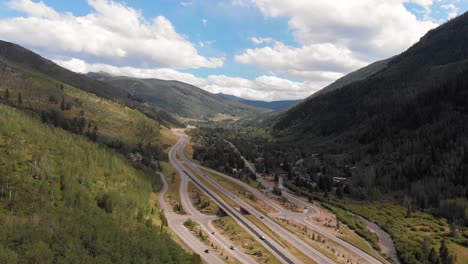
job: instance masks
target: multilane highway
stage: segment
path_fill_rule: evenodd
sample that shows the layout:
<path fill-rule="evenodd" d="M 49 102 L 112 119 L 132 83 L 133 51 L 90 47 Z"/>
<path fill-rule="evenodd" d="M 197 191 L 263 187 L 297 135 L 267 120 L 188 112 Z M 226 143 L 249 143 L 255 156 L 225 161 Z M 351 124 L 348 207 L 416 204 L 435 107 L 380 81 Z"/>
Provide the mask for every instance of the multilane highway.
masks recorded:
<path fill-rule="evenodd" d="M 299 223 L 327 238 L 345 248 L 349 251 L 357 255 L 361 259 L 360 263 L 365 262 L 374 264 L 383 263 L 362 250 L 347 242 L 325 231 L 319 227 L 309 222 L 307 219 L 313 216 L 319 216 L 320 210 L 312 204 L 305 201 L 301 198 L 289 192 L 289 189 L 283 187 L 281 177 L 279 183 L 283 191 L 281 196 L 296 204 L 304 207 L 307 210 L 303 213 L 292 212 L 278 205 L 269 198 L 263 193 L 257 189 L 239 180 L 214 170 L 203 168 L 222 177 L 235 182 L 248 190 L 256 196 L 261 199 L 278 212 L 274 214 L 269 214 L 272 216 L 282 216 L 286 218 L 294 220 Z M 256 174 L 255 168 L 252 168 L 251 164 L 246 160 L 232 143 L 226 140 L 235 151 L 239 153 L 246 163 L 251 171 Z M 257 179 L 265 186 L 269 186 L 262 178 L 257 176 Z M 270 186 L 268 192 L 272 195 L 272 187 Z M 196 165 L 200 167 L 202 166 Z"/>
<path fill-rule="evenodd" d="M 191 218 L 196 220 L 210 235 L 213 229 L 210 223 L 215 217 L 203 215 L 199 212 L 193 206 L 188 195 L 187 186 L 188 181 L 192 181 L 223 210 L 235 220 L 249 233 L 262 244 L 283 263 L 302 263 L 297 258 L 267 235 L 254 224 L 252 223 L 236 209 L 228 204 L 203 182 L 208 182 L 211 186 L 217 189 L 230 198 L 238 205 L 256 217 L 265 224 L 279 236 L 286 240 L 308 257 L 318 263 L 335 263 L 333 261 L 312 247 L 304 241 L 280 225 L 270 217 L 266 216 L 225 188 L 215 180 L 204 173 L 201 169 L 207 170 L 220 176 L 235 182 L 245 188 L 278 212 L 274 214 L 268 214 L 272 217 L 277 216 L 283 216 L 287 218 L 292 219 L 310 228 L 336 243 L 340 245 L 359 257 L 361 263 L 368 263 L 377 264 L 382 262 L 356 247 L 342 240 L 307 221 L 310 216 L 317 216 L 320 211 L 314 206 L 300 198 L 286 191 L 283 192 L 283 196 L 289 200 L 306 208 L 306 211 L 302 213 L 292 212 L 286 209 L 274 202 L 262 192 L 243 182 L 221 173 L 201 166 L 193 162 L 185 156 L 183 149 L 189 141 L 188 136 L 177 130 L 174 133 L 179 136 L 179 140 L 176 145 L 172 148 L 169 154 L 170 161 L 179 172 L 181 176 L 180 194 L 183 207 L 192 215 Z M 243 263 L 254 263 L 253 259 L 237 250 L 232 256 Z M 218 236 L 214 236 L 210 239 L 215 239 L 216 243 L 228 252 L 229 242 Z M 204 248 L 200 247 L 195 252 L 200 253 L 206 262 L 213 263 L 214 259 L 208 260 L 208 254 L 202 253 Z M 197 177 L 202 177 L 204 181 L 201 180 Z"/>
<path fill-rule="evenodd" d="M 301 261 L 294 256 L 287 250 L 278 244 L 275 240 L 268 236 L 254 224 L 250 222 L 247 218 L 238 211 L 229 205 L 220 197 L 207 186 L 192 173 L 193 170 L 197 175 L 202 177 L 213 186 L 229 197 L 233 197 L 233 201 L 253 215 L 262 221 L 274 231 L 279 236 L 286 240 L 304 254 L 317 263 L 325 263 L 329 264 L 334 262 L 302 240 L 285 229 L 273 220 L 266 217 L 261 218 L 263 215 L 247 203 L 238 198 L 235 198 L 237 194 L 232 193 L 217 182 L 206 175 L 199 169 L 199 167 L 186 157 L 183 150 L 188 141 L 188 136 L 178 131 L 174 132 L 180 137 L 178 142 L 173 148 L 177 153 L 182 161 L 170 156 L 170 160 L 173 165 L 183 171 L 185 175 L 191 178 L 201 189 L 205 190 L 214 201 L 225 211 L 230 215 L 248 232 L 253 236 L 281 261 L 285 263 L 301 263 Z M 185 164 L 191 170 L 183 170 Z M 259 239 L 263 236 L 265 239 Z"/>
<path fill-rule="evenodd" d="M 201 256 L 204 261 L 209 264 L 216 264 L 224 262 L 217 254 L 210 252 L 211 248 L 204 243 L 185 227 L 184 224 L 189 218 L 199 224 L 204 233 L 208 235 L 211 242 L 212 242 L 224 252 L 224 254 L 234 258 L 243 263 L 252 264 L 256 263 L 251 257 L 240 251 L 231 249 L 231 243 L 224 237 L 216 234 L 215 230 L 211 223 L 212 220 L 216 219 L 216 216 L 205 215 L 201 213 L 195 208 L 190 200 L 188 193 L 188 182 L 191 180 L 185 175 L 183 167 L 175 166 L 181 176 L 181 181 L 179 190 L 181 199 L 181 203 L 187 215 L 182 215 L 174 213 L 171 206 L 166 202 L 165 198 L 168 188 L 168 183 L 166 177 L 162 174 L 160 174 L 163 184 L 163 188 L 159 195 L 158 200 L 162 208 L 165 212 L 169 227 L 185 246 Z M 178 165 L 178 163 L 172 161 L 176 161 L 176 151 L 178 142 L 171 150 L 169 153 L 170 161 Z"/>
<path fill-rule="evenodd" d="M 284 250 L 278 243 L 264 233 L 257 227 L 253 224 L 238 211 L 229 205 L 218 195 L 207 186 L 195 175 L 188 168 L 192 168 L 189 161 L 184 157 L 183 150 L 188 141 L 188 137 L 186 135 L 176 131 L 176 134 L 180 137 L 178 143 L 171 149 L 169 157 L 171 163 L 180 172 L 181 178 L 185 177 L 191 180 L 225 212 L 229 215 L 247 232 L 274 255 L 279 260 L 283 263 L 303 263 L 289 252 Z M 181 200 L 187 200 L 189 195 L 185 192 L 180 192 Z M 176 152 L 182 159 L 182 161 L 177 159 Z"/>

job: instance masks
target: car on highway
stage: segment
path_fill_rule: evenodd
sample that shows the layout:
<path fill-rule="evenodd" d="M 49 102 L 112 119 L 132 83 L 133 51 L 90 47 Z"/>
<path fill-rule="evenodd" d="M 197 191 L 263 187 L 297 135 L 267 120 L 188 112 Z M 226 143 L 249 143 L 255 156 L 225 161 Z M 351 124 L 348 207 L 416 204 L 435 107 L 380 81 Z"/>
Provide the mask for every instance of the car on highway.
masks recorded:
<path fill-rule="evenodd" d="M 260 216 L 260 219 L 264 219 L 264 217 L 262 216 Z"/>
<path fill-rule="evenodd" d="M 209 253 L 209 249 L 205 249 L 204 251 L 205 253 Z"/>
<path fill-rule="evenodd" d="M 262 234 L 260 237 L 261 240 L 265 240 L 265 238 Z"/>
<path fill-rule="evenodd" d="M 230 247 L 231 250 L 235 250 L 235 248 L 232 244 Z"/>

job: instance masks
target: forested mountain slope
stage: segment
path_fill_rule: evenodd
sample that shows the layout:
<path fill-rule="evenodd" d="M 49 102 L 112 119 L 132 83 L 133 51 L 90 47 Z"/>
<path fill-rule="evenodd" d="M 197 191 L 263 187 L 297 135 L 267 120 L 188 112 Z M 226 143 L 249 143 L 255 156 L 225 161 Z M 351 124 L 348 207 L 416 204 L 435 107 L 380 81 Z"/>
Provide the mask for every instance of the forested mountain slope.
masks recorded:
<path fill-rule="evenodd" d="M 365 79 L 312 98 L 282 114 L 274 126 L 277 147 L 292 145 L 290 150 L 308 160 L 314 152 L 320 154 L 327 170 L 310 164 L 307 169 L 313 176 L 318 172 L 328 177 L 352 175 L 350 192 L 357 198 L 375 198 L 386 192 L 403 190 L 412 197 L 412 206 L 422 209 L 433 208 L 450 219 L 467 224 L 468 164 L 468 14 L 464 14 L 429 32 L 417 43 L 405 52 L 391 59 L 387 67 Z M 277 165 L 289 154 L 277 155 Z M 352 173 L 345 168 L 353 168 Z M 290 162 L 295 162 L 293 157 Z"/>
<path fill-rule="evenodd" d="M 362 68 L 348 74 L 335 81 L 329 85 L 318 91 L 306 99 L 307 100 L 328 92 L 334 91 L 354 82 L 362 80 L 384 69 L 388 66 L 388 62 L 392 59 L 391 58 L 372 63 Z"/>
<path fill-rule="evenodd" d="M 152 143 L 151 148 L 156 151 L 155 147 L 159 148 L 158 152 L 162 152 L 162 150 L 173 138 L 168 128 L 136 110 L 84 91 L 68 84 L 56 80 L 51 77 L 23 67 L 5 60 L 0 55 L 0 103 L 7 104 L 31 113 L 45 122 L 76 134 L 84 135 L 93 140 L 117 149 L 125 154 L 134 150 L 138 144 L 145 145 Z"/>
<path fill-rule="evenodd" d="M 126 77 L 115 77 L 94 73 L 88 76 L 99 79 L 109 84 L 123 89 L 129 93 L 145 100 L 170 113 L 180 117 L 204 120 L 211 119 L 225 115 L 238 118 L 261 112 L 265 112 L 269 110 L 254 107 L 231 99 L 226 98 L 210 93 L 192 85 L 177 81 L 169 81 L 154 79 L 141 79 Z"/>
<path fill-rule="evenodd" d="M 40 56 L 33 52 L 18 45 L 0 40 L 0 60 L 13 64 L 26 70 L 29 69 L 33 71 L 50 77 L 56 80 L 78 88 L 84 91 L 95 94 L 100 97 L 118 102 L 129 107 L 138 109 L 152 118 L 160 122 L 180 124 L 173 119 L 171 115 L 166 112 L 156 108 L 150 104 L 146 103 L 140 98 L 131 95 L 123 89 L 109 85 L 103 82 L 89 78 L 85 75 L 73 72 L 59 66 L 53 62 Z"/>
<path fill-rule="evenodd" d="M 220 93 L 216 94 L 222 97 L 235 100 L 243 103 L 246 104 L 261 108 L 268 109 L 275 111 L 286 109 L 300 102 L 302 100 L 289 100 L 269 101 L 251 100 L 243 98 L 242 98 L 232 95 Z"/>
<path fill-rule="evenodd" d="M 190 263 L 200 261 L 199 256 L 191 256 L 182 250 L 159 225 L 161 221 L 155 212 L 154 204 L 150 204 L 150 195 L 152 191 L 152 175 L 136 170 L 121 156 L 95 144 L 81 136 L 71 134 L 59 128 L 50 127 L 27 114 L 11 107 L 0 104 L 0 182 L 1 186 L 0 203 L 0 263 Z"/>
<path fill-rule="evenodd" d="M 167 159 L 167 148 L 176 141 L 167 127 L 137 110 L 121 104 L 116 100 L 109 100 L 69 84 L 19 63 L 9 61 L 3 52 L 0 56 L 0 223 L 0 263 L 191 263 L 200 261 L 199 256 L 191 256 L 172 240 L 161 225 L 165 218 L 158 211 L 154 194 L 162 185 L 155 171 L 161 169 Z"/>

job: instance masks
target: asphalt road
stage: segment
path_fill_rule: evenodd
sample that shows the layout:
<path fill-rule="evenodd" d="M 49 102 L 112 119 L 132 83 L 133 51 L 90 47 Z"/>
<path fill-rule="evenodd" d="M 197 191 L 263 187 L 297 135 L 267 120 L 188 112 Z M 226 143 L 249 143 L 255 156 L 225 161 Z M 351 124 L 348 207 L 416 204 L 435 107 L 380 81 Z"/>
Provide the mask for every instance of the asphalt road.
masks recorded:
<path fill-rule="evenodd" d="M 377 264 L 383 263 L 372 256 L 351 244 L 327 232 L 308 221 L 307 218 L 314 216 L 319 216 L 320 210 L 313 205 L 302 198 L 290 193 L 287 189 L 283 187 L 282 196 L 295 203 L 302 206 L 306 209 L 306 213 L 300 213 L 292 212 L 278 205 L 267 197 L 259 190 L 239 180 L 214 170 L 208 169 L 211 172 L 215 173 L 220 176 L 229 179 L 246 188 L 247 189 L 259 198 L 263 199 L 268 205 L 276 209 L 278 213 L 269 215 L 274 216 L 282 216 L 294 220 L 299 223 L 304 225 L 318 233 L 323 237 L 327 238 L 342 246 L 360 257 L 363 262 Z M 228 141 L 227 142 L 238 152 L 238 151 L 233 144 Z M 262 181 L 263 186 L 269 186 L 266 182 Z M 272 195 L 272 188 L 269 188 L 268 192 Z"/>
<path fill-rule="evenodd" d="M 160 193 L 158 197 L 159 204 L 165 212 L 165 215 L 168 221 L 168 226 L 180 240 L 185 246 L 194 252 L 200 255 L 205 262 L 209 264 L 216 264 L 224 262 L 217 255 L 209 253 L 205 253 L 204 250 L 208 248 L 206 245 L 187 229 L 185 227 L 183 224 L 188 218 L 187 216 L 179 215 L 174 213 L 170 205 L 166 202 L 164 198 L 168 188 L 168 184 L 164 175 L 160 174 L 163 184 L 163 188 Z"/>
<path fill-rule="evenodd" d="M 201 213 L 193 206 L 188 193 L 188 182 L 193 180 L 185 172 L 183 165 L 177 160 L 176 156 L 177 150 L 184 147 L 183 141 L 181 140 L 169 151 L 169 157 L 170 161 L 179 173 L 181 179 L 179 192 L 182 206 L 187 214 L 190 214 L 187 216 L 179 216 L 185 220 L 189 218 L 197 222 L 209 237 L 211 241 L 224 250 L 224 252 L 242 263 L 256 263 L 251 257 L 239 250 L 231 250 L 230 248 L 232 244 L 223 236 L 217 234 L 211 223 L 212 220 L 216 219 L 216 216 L 205 215 Z M 195 251 L 202 256 L 206 262 L 208 262 L 207 258 L 213 259 L 214 253 L 205 253 L 204 250 L 209 248 L 197 238 L 205 247 L 200 247 Z M 217 263 L 224 262 L 218 258 L 215 262 L 209 262 L 212 263 Z M 179 237 L 180 241 L 185 241 L 185 237 Z M 206 191 L 202 189 L 207 195 Z M 170 222 L 169 218 L 167 222 Z"/>
<path fill-rule="evenodd" d="M 199 175 L 201 175 L 212 185 L 230 197 L 233 197 L 233 201 L 263 222 L 278 234 L 278 235 L 286 240 L 310 258 L 319 263 L 325 263 L 329 264 L 334 262 L 293 234 L 268 217 L 260 218 L 263 215 L 247 203 L 238 198 L 234 198 L 237 194 L 232 193 L 221 185 L 216 181 L 207 176 L 199 169 L 198 165 L 186 158 L 182 148 L 188 143 L 188 138 L 185 134 L 178 132 L 175 133 L 181 138 L 174 148 L 177 149 L 179 155 L 184 163 Z M 209 191 L 210 190 L 187 170 L 183 172 L 188 176 L 211 196 L 214 201 L 230 215 L 253 236 L 258 238 L 263 236 L 267 239 L 263 240 L 258 240 L 265 246 L 282 261 L 288 263 L 300 263 L 300 261 L 289 252 L 265 234 L 257 227 L 244 217 L 241 213 L 225 203 L 223 199 L 217 196 L 216 193 Z M 174 160 L 175 165 L 181 167 L 180 162 L 175 159 Z"/>

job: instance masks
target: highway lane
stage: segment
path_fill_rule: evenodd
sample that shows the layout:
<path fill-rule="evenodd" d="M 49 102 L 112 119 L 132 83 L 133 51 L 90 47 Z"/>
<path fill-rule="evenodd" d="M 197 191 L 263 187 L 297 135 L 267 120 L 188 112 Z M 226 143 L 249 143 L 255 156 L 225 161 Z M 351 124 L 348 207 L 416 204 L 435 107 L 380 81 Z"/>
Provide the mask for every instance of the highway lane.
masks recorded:
<path fill-rule="evenodd" d="M 186 247 L 198 254 L 199 254 L 204 261 L 209 264 L 216 264 L 221 263 L 224 261 L 215 254 L 203 252 L 208 247 L 188 230 L 183 224 L 187 220 L 187 216 L 178 215 L 173 212 L 171 207 L 165 200 L 165 195 L 168 189 L 168 184 L 165 176 L 160 173 L 161 178 L 163 183 L 163 188 L 158 196 L 158 200 L 162 210 L 164 210 L 166 218 L 168 222 L 168 226 Z"/>
<path fill-rule="evenodd" d="M 314 260 L 319 263 L 335 263 L 324 255 L 296 236 L 268 217 L 260 218 L 263 214 L 259 213 L 256 209 L 240 199 L 233 199 L 237 204 L 245 209 L 258 218 L 262 221 L 279 235 L 285 239 L 310 258 Z M 198 165 L 192 163 L 193 162 L 186 158 L 182 148 L 178 149 L 178 154 L 187 165 L 199 175 L 204 175 L 205 179 L 211 184 L 230 197 L 235 197 L 236 195 L 232 193 L 210 177 L 206 176 L 198 167 Z M 181 141 L 185 144 L 184 145 L 188 143 L 188 136 L 179 132 L 177 134 L 181 137 Z M 249 226 L 250 228 L 254 226 Z"/>
<path fill-rule="evenodd" d="M 306 208 L 306 213 L 300 213 L 292 212 L 278 205 L 267 197 L 262 192 L 239 180 L 214 170 L 208 169 L 211 172 L 215 173 L 220 176 L 231 180 L 244 187 L 258 197 L 263 199 L 267 203 L 278 211 L 278 213 L 268 215 L 275 216 L 281 215 L 294 220 L 304 225 L 325 237 L 342 246 L 351 252 L 355 254 L 368 263 L 376 264 L 383 263 L 362 250 L 347 242 L 327 232 L 308 221 L 307 218 L 320 215 L 320 210 L 312 204 L 303 200 L 304 199 L 293 194 L 286 188 L 282 186 L 282 180 L 280 177 L 280 185 L 283 191 L 282 196 L 293 202 Z M 240 154 L 235 146 L 230 142 L 226 140 L 236 151 Z M 257 176 L 265 186 L 269 186 L 264 180 Z M 268 192 L 272 193 L 272 188 L 270 187 Z M 199 167 L 206 169 L 204 167 L 197 165 Z"/>
<path fill-rule="evenodd" d="M 242 263 L 252 264 L 256 263 L 251 257 L 239 250 L 231 250 L 230 248 L 232 244 L 223 236 L 218 235 L 211 223 L 212 220 L 216 219 L 216 216 L 205 215 L 198 211 L 193 205 L 188 194 L 188 182 L 191 181 L 195 183 L 188 174 L 186 174 L 182 164 L 177 160 L 176 155 L 178 149 L 183 146 L 180 141 L 169 151 L 169 157 L 170 161 L 174 167 L 179 173 L 181 180 L 179 190 L 182 205 L 185 211 L 190 214 L 190 218 L 200 224 L 200 226 L 209 237 L 211 241 L 221 248 L 222 248 L 225 253 L 230 255 Z M 204 189 L 200 188 L 206 195 L 210 196 Z M 202 254 L 207 254 L 203 252 Z"/>
<path fill-rule="evenodd" d="M 331 240 L 337 243 L 359 256 L 364 260 L 369 263 L 377 264 L 382 262 L 351 244 L 325 231 L 308 221 L 307 218 L 314 216 L 318 216 L 320 214 L 320 210 L 313 205 L 290 193 L 287 189 L 283 188 L 282 195 L 289 200 L 306 208 L 306 212 L 302 213 L 298 213 L 290 211 L 272 201 L 260 191 L 244 182 L 219 172 L 196 164 L 197 167 L 202 168 L 234 182 L 242 186 L 272 207 L 276 209 L 279 212 L 270 214 L 267 216 L 280 216 L 295 220 L 299 223 L 305 225 L 310 229 Z M 265 186 L 268 186 L 266 182 L 262 181 Z"/>
<path fill-rule="evenodd" d="M 191 179 L 201 189 L 230 216 L 255 239 L 273 254 L 277 259 L 283 263 L 302 263 L 302 262 L 276 242 L 276 241 L 267 235 L 259 228 L 253 224 L 238 211 L 229 205 L 218 195 L 214 192 L 188 170 L 183 170 L 183 173 Z M 173 158 L 174 166 L 181 168 L 183 168 L 182 163 L 193 169 L 184 157 L 183 148 L 188 143 L 188 137 L 184 134 L 179 132 L 175 132 L 180 138 L 178 143 L 174 148 L 182 159 L 184 159 L 183 162 L 178 161 L 175 157 Z M 262 236 L 266 239 L 261 239 Z"/>

